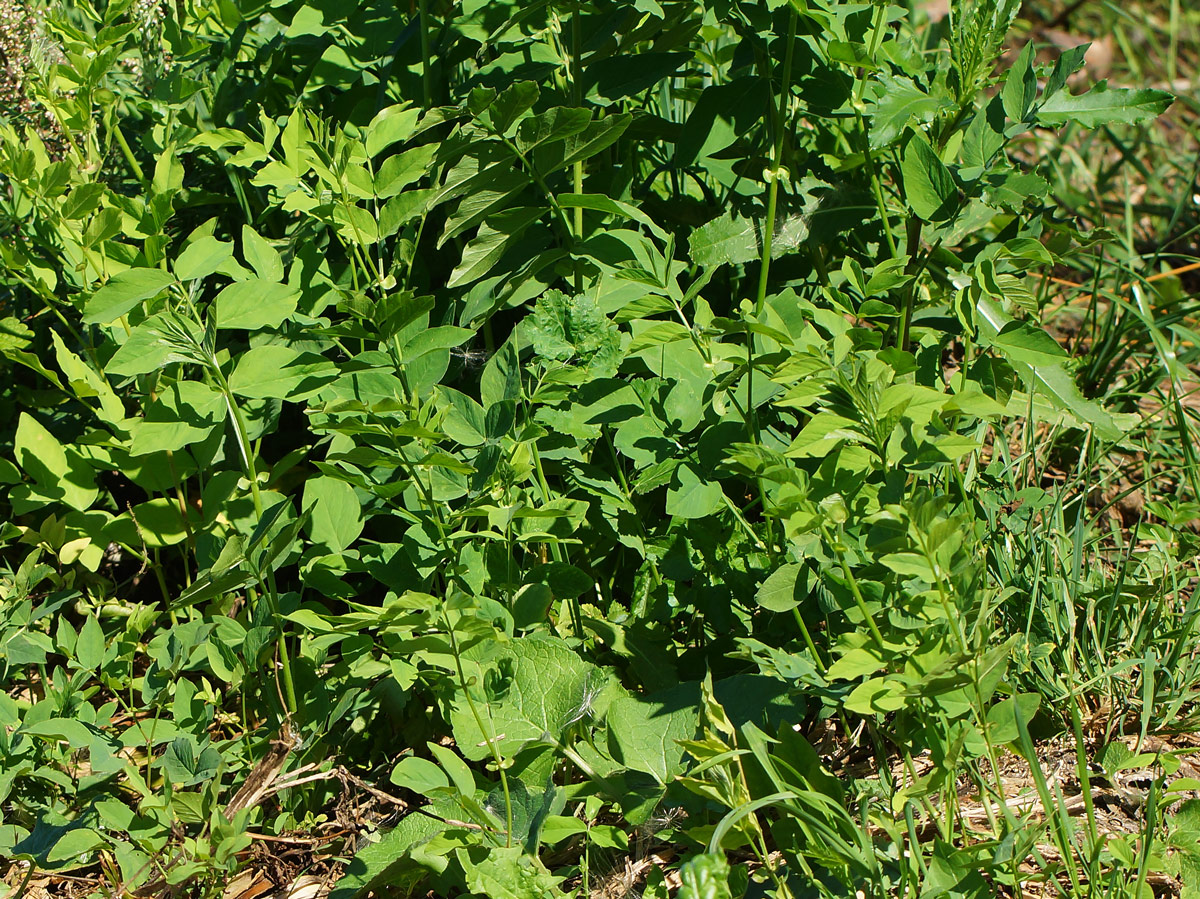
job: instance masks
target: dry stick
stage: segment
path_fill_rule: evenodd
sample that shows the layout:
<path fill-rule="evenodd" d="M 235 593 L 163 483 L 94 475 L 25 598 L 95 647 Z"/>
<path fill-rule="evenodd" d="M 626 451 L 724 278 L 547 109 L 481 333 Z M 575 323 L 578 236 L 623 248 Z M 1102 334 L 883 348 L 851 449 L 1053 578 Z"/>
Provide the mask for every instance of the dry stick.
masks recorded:
<path fill-rule="evenodd" d="M 1200 262 L 1194 262 L 1177 268 L 1147 276 L 1143 279 L 1127 282 L 1120 287 L 1118 292 L 1124 292 L 1138 283 L 1148 283 L 1183 274 L 1200 269 Z M 1052 276 L 1046 276 L 1045 280 L 1058 285 L 1076 289 L 1084 288 L 1083 284 Z M 1096 298 L 1096 294 L 1090 294 L 1083 298 L 1084 303 Z"/>

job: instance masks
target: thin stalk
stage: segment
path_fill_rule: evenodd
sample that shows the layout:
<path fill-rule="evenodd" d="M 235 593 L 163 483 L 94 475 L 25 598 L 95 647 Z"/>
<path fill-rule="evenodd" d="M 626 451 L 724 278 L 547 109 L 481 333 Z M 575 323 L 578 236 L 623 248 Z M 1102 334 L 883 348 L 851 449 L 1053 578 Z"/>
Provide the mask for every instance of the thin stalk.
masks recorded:
<path fill-rule="evenodd" d="M 539 486 L 545 503 L 549 503 L 552 499 L 545 475 L 540 455 L 535 444 L 531 442 L 530 447 Z M 582 613 L 578 596 L 567 601 L 571 612 L 572 624 L 577 636 L 582 640 L 584 636 L 582 620 Z M 562 554 L 561 549 L 557 543 L 553 542 L 549 544 L 549 549 L 554 561 L 560 563 L 565 561 Z"/>
<path fill-rule="evenodd" d="M 228 383 L 214 357 L 211 361 L 211 367 L 229 411 L 249 483 L 257 521 L 261 522 L 264 510 L 258 482 L 258 474 L 245 420 Z M 278 597 L 273 572 L 267 572 L 265 585 L 273 616 L 279 629 L 277 644 L 286 697 L 287 712 L 291 715 L 297 714 L 298 706 L 282 620 L 279 614 Z"/>
<path fill-rule="evenodd" d="M 112 133 L 116 140 L 124 158 L 132 171 L 135 177 L 145 190 L 149 191 L 150 185 L 127 140 L 119 124 L 115 123 L 112 126 Z"/>
<path fill-rule="evenodd" d="M 432 107 L 432 100 L 431 53 L 430 49 L 428 0 L 419 0 L 419 26 L 422 61 L 422 83 L 423 105 L 426 110 Z"/>
<path fill-rule="evenodd" d="M 506 847 L 512 847 L 513 823 L 512 802 L 505 768 L 498 749 L 488 728 L 484 727 L 483 720 L 471 695 L 461 660 L 461 656 L 455 631 L 451 625 L 443 604 L 442 617 L 450 642 L 461 687 L 479 732 L 484 735 L 484 740 L 497 768 L 505 800 L 506 820 Z"/>
<path fill-rule="evenodd" d="M 825 540 L 835 552 L 841 569 L 847 580 L 856 604 L 866 623 L 879 649 L 885 649 L 885 641 L 869 609 L 845 557 L 845 552 L 840 543 L 834 540 L 823 522 L 819 527 Z"/>
<path fill-rule="evenodd" d="M 784 63 L 781 78 L 781 87 L 775 115 L 775 136 L 772 169 L 768 191 L 767 213 L 764 225 L 762 260 L 755 305 L 756 316 L 762 314 L 767 290 L 777 207 L 779 181 L 782 176 L 782 160 L 785 147 L 787 112 L 789 103 L 797 18 L 796 9 L 792 7 L 790 13 Z"/>

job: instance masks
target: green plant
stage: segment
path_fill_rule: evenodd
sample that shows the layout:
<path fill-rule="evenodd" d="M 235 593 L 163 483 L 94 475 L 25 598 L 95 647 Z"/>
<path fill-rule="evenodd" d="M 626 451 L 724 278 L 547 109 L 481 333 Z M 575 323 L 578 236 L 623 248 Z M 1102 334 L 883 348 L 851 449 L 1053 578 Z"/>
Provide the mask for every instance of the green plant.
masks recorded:
<path fill-rule="evenodd" d="M 1187 806 L 1174 812 L 1164 855 L 1154 796 L 1139 852 L 1076 824 L 1039 766 L 1038 729 L 1069 729 L 1084 773 L 1083 715 L 1105 702 L 1140 714 L 1140 736 L 1192 713 L 1194 610 L 1149 587 L 1160 569 L 1184 582 L 1194 477 L 1154 511 L 1152 553 L 1104 530 L 1086 505 L 1092 481 L 1157 427 L 1135 415 L 1126 357 L 1094 351 L 1081 367 L 1040 322 L 1048 307 L 1036 271 L 1082 262 L 1090 238 L 1058 215 L 1046 174 L 1019 159 L 1029 135 L 1147 123 L 1171 103 L 1162 90 L 1069 86 L 1083 49 L 1039 65 L 1032 40 L 996 71 L 1017 24 L 1017 2 L 954 2 L 944 23 L 884 3 L 782 2 L 299 3 L 243 0 L 223 4 L 75 3 L 45 11 L 46 65 L 23 68 L 0 115 L 2 354 L 12 458 L 0 460 L 3 684 L 0 852 L 46 871 L 99 873 L 96 895 L 162 885 L 215 895 L 258 839 L 322 834 L 349 784 L 408 812 L 378 834 L 356 834 L 334 894 L 585 895 L 601 889 L 606 864 L 672 849 L 626 888 L 666 896 L 668 867 L 681 896 L 985 895 L 1022 886 L 1028 857 L 1049 889 L 1081 897 L 1104 879 L 1113 895 L 1143 895 L 1149 872 L 1188 864 Z M 1190 312 L 1106 306 L 1114 341 L 1137 320 L 1164 368 L 1180 376 L 1167 336 Z M 1002 765 L 1020 755 L 1032 769 L 1042 815 L 1010 803 Z M 1046 472 L 1076 455 L 1065 487 L 1047 490 Z M 819 726 L 838 734 L 838 763 L 817 751 Z M 964 814 L 963 782 L 978 795 L 983 817 Z M 851 761 L 878 765 L 878 778 L 854 777 Z"/>

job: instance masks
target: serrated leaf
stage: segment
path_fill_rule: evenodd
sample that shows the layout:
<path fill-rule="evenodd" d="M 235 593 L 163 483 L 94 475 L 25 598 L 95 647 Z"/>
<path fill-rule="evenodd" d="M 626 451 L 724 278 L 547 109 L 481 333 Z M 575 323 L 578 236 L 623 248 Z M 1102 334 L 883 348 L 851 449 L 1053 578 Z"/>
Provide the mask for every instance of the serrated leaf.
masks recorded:
<path fill-rule="evenodd" d="M 944 100 L 929 94 L 909 78 L 883 73 L 877 79 L 879 97 L 869 106 L 872 116 L 870 130 L 870 145 L 873 150 L 881 149 L 896 140 L 911 123 L 926 124 L 931 122 L 945 104 Z"/>
<path fill-rule="evenodd" d="M 1058 91 L 1046 100 L 1035 114 L 1041 124 L 1058 128 L 1072 121 L 1088 129 L 1115 123 L 1137 123 L 1160 116 L 1174 102 L 1174 95 L 1158 89 L 1107 88 L 1107 83 L 1102 81 L 1084 94 L 1074 95 L 1065 90 Z"/>

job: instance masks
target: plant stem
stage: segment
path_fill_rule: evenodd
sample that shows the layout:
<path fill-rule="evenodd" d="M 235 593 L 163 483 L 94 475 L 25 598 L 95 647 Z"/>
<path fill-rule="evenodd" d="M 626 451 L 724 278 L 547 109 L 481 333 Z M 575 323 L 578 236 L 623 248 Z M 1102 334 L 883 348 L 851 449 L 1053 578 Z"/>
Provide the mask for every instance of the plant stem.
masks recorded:
<path fill-rule="evenodd" d="M 422 61 L 422 81 L 423 103 L 425 110 L 432 107 L 432 98 L 431 54 L 430 50 L 428 0 L 419 0 L 419 25 Z"/>
<path fill-rule="evenodd" d="M 258 483 L 258 473 L 244 418 L 218 362 L 215 357 L 210 359 L 210 366 L 225 400 L 231 419 L 249 483 L 257 521 L 261 523 L 264 511 L 263 503 Z M 265 585 L 271 613 L 275 619 L 279 632 L 277 641 L 288 715 L 296 715 L 298 706 L 282 619 L 279 612 L 278 595 L 273 572 L 268 571 L 265 576 Z"/>

